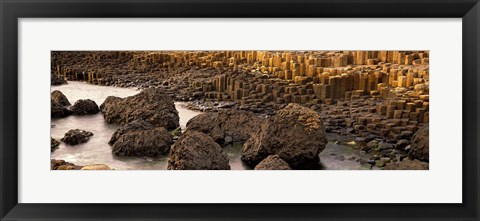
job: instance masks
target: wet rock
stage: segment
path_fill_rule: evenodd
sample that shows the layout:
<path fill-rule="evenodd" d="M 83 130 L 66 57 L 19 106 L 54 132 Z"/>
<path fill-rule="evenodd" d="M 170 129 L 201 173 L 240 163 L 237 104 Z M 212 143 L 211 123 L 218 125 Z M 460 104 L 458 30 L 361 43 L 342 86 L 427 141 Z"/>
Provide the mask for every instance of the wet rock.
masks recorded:
<path fill-rule="evenodd" d="M 179 127 L 179 116 L 172 99 L 167 95 L 163 94 L 160 89 L 152 88 L 148 88 L 136 95 L 124 98 L 108 97 L 105 102 L 101 105 L 105 120 L 109 123 L 127 124 L 136 120 L 143 120 L 152 124 L 158 127 L 163 127 L 169 130 L 173 130 Z"/>
<path fill-rule="evenodd" d="M 389 150 L 394 148 L 395 147 L 391 144 L 386 142 L 380 142 L 378 145 L 377 150 L 381 151 L 385 150 Z"/>
<path fill-rule="evenodd" d="M 71 115 L 71 111 L 69 110 L 65 107 L 52 99 L 51 100 L 51 117 L 54 118 L 59 118 L 66 117 L 70 115 Z"/>
<path fill-rule="evenodd" d="M 58 85 L 67 84 L 67 81 L 62 77 L 60 77 L 55 74 L 51 74 L 51 85 Z"/>
<path fill-rule="evenodd" d="M 93 164 L 91 165 L 87 165 L 82 167 L 81 170 L 112 170 L 108 165 L 102 164 Z"/>
<path fill-rule="evenodd" d="M 380 167 L 384 167 L 386 163 L 390 161 L 391 160 L 382 158 L 380 159 L 375 161 L 375 166 Z"/>
<path fill-rule="evenodd" d="M 56 90 L 52 92 L 51 93 L 51 99 L 57 103 L 63 106 L 69 106 L 71 105 L 68 99 L 67 98 L 61 91 Z"/>
<path fill-rule="evenodd" d="M 400 139 L 402 140 L 398 140 L 395 145 L 395 149 L 400 150 L 406 149 L 404 148 L 410 144 L 410 143 L 411 142 L 405 139 Z"/>
<path fill-rule="evenodd" d="M 227 156 L 223 151 L 219 144 L 215 142 L 210 136 L 201 132 L 188 130 L 183 134 L 182 134 L 176 143 L 172 147 L 168 159 L 168 170 L 230 170 L 229 160 Z"/>
<path fill-rule="evenodd" d="M 52 152 L 57 149 L 58 149 L 58 147 L 60 144 L 60 142 L 51 137 L 51 152 Z"/>
<path fill-rule="evenodd" d="M 107 105 L 112 106 L 116 104 L 114 103 L 122 100 L 122 98 L 113 96 L 108 96 L 106 99 L 99 107 L 102 113 L 105 113 L 105 106 Z"/>
<path fill-rule="evenodd" d="M 244 145 L 241 159 L 248 165 L 253 167 L 265 158 L 274 154 L 278 155 L 283 159 L 294 169 L 314 169 L 319 167 L 319 159 L 318 154 L 326 147 L 327 141 L 325 132 L 325 128 L 318 114 L 314 111 L 296 104 L 290 104 L 283 109 L 279 111 L 273 116 L 267 119 L 262 123 L 260 128 Z"/>
<path fill-rule="evenodd" d="M 408 155 L 413 159 L 419 159 L 417 160 L 428 162 L 429 160 L 429 124 L 426 124 L 417 131 L 413 137 L 411 145 L 409 150 L 408 151 Z"/>
<path fill-rule="evenodd" d="M 209 112 L 198 115 L 188 121 L 187 126 L 188 130 L 194 130 L 199 131 L 211 136 L 216 142 L 221 144 L 228 141 L 231 137 L 231 142 L 242 143 L 249 139 L 258 129 L 263 119 L 249 112 L 243 111 L 239 111 L 235 109 L 228 110 L 224 110 L 217 112 Z"/>
<path fill-rule="evenodd" d="M 93 133 L 88 131 L 76 129 L 72 130 L 69 130 L 64 136 L 61 140 L 62 141 L 67 144 L 72 145 L 76 145 L 78 144 L 87 142 L 93 134 Z"/>
<path fill-rule="evenodd" d="M 70 106 L 70 111 L 75 115 L 90 115 L 98 113 L 100 110 L 98 106 L 93 100 L 87 99 L 80 99 L 82 100 L 77 100 L 71 108 Z"/>
<path fill-rule="evenodd" d="M 364 151 L 369 152 L 378 148 L 379 144 L 380 143 L 376 140 L 372 140 L 370 141 L 364 146 L 363 146 L 361 150 Z"/>
<path fill-rule="evenodd" d="M 172 140 L 170 133 L 166 129 L 162 127 L 158 127 L 150 130 L 141 130 L 129 131 L 119 136 L 118 140 L 113 144 L 112 152 L 117 155 L 122 156 L 139 156 L 156 157 L 166 155 L 168 154 Z"/>
<path fill-rule="evenodd" d="M 51 170 L 79 170 L 83 167 L 81 166 L 79 166 L 72 163 L 66 162 L 63 160 L 61 160 L 51 159 Z"/>
<path fill-rule="evenodd" d="M 389 163 L 387 163 L 384 168 L 386 170 L 428 170 L 429 168 L 429 164 L 425 162 L 422 162 L 416 159 L 414 160 L 410 160 L 406 158 L 402 160 L 404 161 L 400 161 Z"/>
<path fill-rule="evenodd" d="M 254 169 L 255 170 L 291 170 L 291 169 L 287 162 L 282 159 L 277 155 L 271 155 L 261 161 Z"/>
<path fill-rule="evenodd" d="M 145 121 L 141 120 L 137 120 L 123 126 L 115 131 L 108 143 L 111 145 L 112 145 L 124 134 L 129 132 L 145 130 L 150 130 L 155 128 L 155 126 Z"/>

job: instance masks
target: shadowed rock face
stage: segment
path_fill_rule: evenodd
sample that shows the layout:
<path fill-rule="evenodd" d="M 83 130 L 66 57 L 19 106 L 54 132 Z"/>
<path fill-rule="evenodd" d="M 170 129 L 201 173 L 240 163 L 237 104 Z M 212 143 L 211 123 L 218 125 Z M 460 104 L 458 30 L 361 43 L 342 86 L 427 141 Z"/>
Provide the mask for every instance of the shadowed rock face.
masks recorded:
<path fill-rule="evenodd" d="M 57 149 L 60 144 L 60 142 L 56 140 L 51 137 L 51 152 L 52 152 Z"/>
<path fill-rule="evenodd" d="M 82 167 L 81 170 L 111 170 L 113 169 L 108 166 L 109 165 L 101 164 L 93 164 L 91 165 L 87 165 Z"/>
<path fill-rule="evenodd" d="M 61 91 L 56 90 L 52 92 L 51 93 L 51 99 L 59 104 L 63 106 L 70 106 L 71 104 L 67 98 Z"/>
<path fill-rule="evenodd" d="M 259 163 L 254 169 L 257 170 L 291 170 L 291 169 L 287 162 L 282 159 L 277 155 L 270 155 Z"/>
<path fill-rule="evenodd" d="M 421 128 L 417 131 L 413 137 L 410 150 L 409 149 L 408 154 L 411 158 L 420 160 L 421 161 L 429 162 L 429 124 L 426 124 Z"/>
<path fill-rule="evenodd" d="M 51 85 L 56 85 L 67 84 L 66 80 L 61 77 L 58 76 L 54 74 L 51 74 Z"/>
<path fill-rule="evenodd" d="M 82 100 L 77 100 L 71 108 L 70 106 L 70 111 L 75 115 L 89 115 L 96 114 L 101 111 L 100 110 L 98 106 L 93 100 L 87 99 L 80 99 Z"/>
<path fill-rule="evenodd" d="M 421 162 L 421 161 L 415 159 L 415 160 L 404 159 L 403 161 L 388 163 L 386 164 L 384 169 L 387 170 L 428 170 L 429 168 L 429 164 L 425 162 Z"/>
<path fill-rule="evenodd" d="M 51 117 L 54 118 L 61 118 L 69 116 L 72 112 L 69 110 L 64 106 L 55 101 L 56 100 L 51 99 Z"/>
<path fill-rule="evenodd" d="M 198 115 L 188 121 L 187 126 L 188 130 L 194 130 L 202 132 L 212 137 L 215 142 L 222 144 L 222 143 L 237 142 L 244 142 L 250 138 L 258 129 L 263 119 L 249 112 L 241 111 L 234 109 L 224 110 L 217 112 L 209 112 Z"/>
<path fill-rule="evenodd" d="M 170 133 L 166 129 L 162 127 L 152 129 L 148 130 L 142 130 L 130 131 L 125 133 L 121 135 L 118 139 L 113 145 L 112 152 L 117 155 L 124 156 L 137 156 L 141 157 L 145 156 L 152 157 L 156 157 L 168 154 L 172 140 Z"/>
<path fill-rule="evenodd" d="M 129 132 L 145 130 L 151 130 L 155 128 L 156 127 L 151 124 L 142 120 L 138 120 L 133 122 L 132 122 L 125 125 L 115 131 L 111 138 L 109 142 L 110 145 L 113 145 L 122 135 L 127 133 Z"/>
<path fill-rule="evenodd" d="M 168 169 L 171 170 L 230 170 L 229 160 L 227 156 L 219 145 L 209 136 L 203 133 L 196 131 L 187 131 L 186 133 L 182 134 L 176 143 L 172 147 L 169 155 L 168 164 Z"/>
<path fill-rule="evenodd" d="M 95 164 L 83 166 L 76 165 L 72 163 L 61 160 L 51 159 L 51 170 L 113 170 L 108 165 L 102 164 Z"/>
<path fill-rule="evenodd" d="M 327 143 L 325 129 L 319 115 L 314 111 L 296 104 L 290 104 L 278 112 L 272 117 L 265 120 L 258 131 L 243 146 L 242 160 L 247 164 L 253 167 L 270 155 L 277 154 L 290 165 L 294 169 L 314 169 L 319 167 L 319 159 L 318 154 L 325 148 Z"/>
<path fill-rule="evenodd" d="M 61 140 L 62 141 L 67 144 L 72 145 L 76 145 L 78 144 L 87 142 L 93 134 L 93 133 L 88 131 L 76 129 L 72 130 L 69 130 Z"/>
<path fill-rule="evenodd" d="M 161 89 L 149 88 L 136 95 L 124 98 L 108 97 L 101 106 L 102 111 L 104 115 L 105 120 L 110 123 L 115 123 L 123 125 L 136 120 L 143 120 L 157 127 L 163 127 L 169 130 L 176 129 L 179 125 L 179 117 L 178 112 L 175 108 L 174 102 L 167 95 L 163 95 Z"/>

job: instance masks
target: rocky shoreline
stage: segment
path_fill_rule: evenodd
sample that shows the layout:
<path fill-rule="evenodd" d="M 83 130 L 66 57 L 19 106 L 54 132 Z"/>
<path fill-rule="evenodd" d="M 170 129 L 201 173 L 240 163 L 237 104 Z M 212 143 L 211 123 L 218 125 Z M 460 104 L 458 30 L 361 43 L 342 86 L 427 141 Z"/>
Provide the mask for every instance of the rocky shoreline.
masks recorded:
<path fill-rule="evenodd" d="M 174 144 L 179 140 L 187 140 L 188 131 L 197 131 L 210 137 L 220 146 L 232 143 L 240 143 L 244 145 L 242 160 L 253 168 L 266 159 L 260 168 L 271 168 L 267 165 L 282 165 L 285 161 L 291 169 L 314 169 L 320 161 L 307 156 L 318 156 L 326 142 L 325 133 L 336 133 L 356 137 L 355 142 L 359 143 L 363 151 L 372 156 L 368 159 L 357 159 L 359 163 L 387 169 L 398 168 L 428 168 L 428 52 L 396 52 L 391 55 L 382 53 L 370 54 L 371 58 L 358 62 L 360 55 L 337 52 L 331 52 L 318 55 L 335 59 L 345 56 L 338 67 L 323 68 L 317 65 L 315 70 L 302 67 L 301 58 L 296 59 L 301 67 L 282 71 L 280 66 L 286 67 L 284 63 L 268 63 L 269 68 L 258 68 L 258 63 L 240 59 L 232 66 L 225 65 L 222 59 L 231 55 L 219 53 L 210 62 L 200 63 L 202 56 L 211 58 L 212 53 L 193 53 L 99 52 L 52 52 L 52 85 L 60 82 L 57 78 L 71 80 L 84 80 L 93 84 L 122 87 L 134 87 L 143 89 L 140 95 L 122 99 L 110 97 L 97 109 L 102 112 L 107 122 L 124 125 L 123 129 L 128 135 L 113 135 L 122 137 L 123 145 L 111 143 L 120 155 L 132 152 L 155 156 L 172 154 L 171 148 L 183 149 Z M 52 93 L 52 117 L 66 117 L 72 114 L 95 114 L 94 104 L 71 106 L 58 92 Z M 178 128 L 178 114 L 172 101 L 189 101 L 188 108 L 205 112 L 187 123 L 187 133 L 173 136 L 172 132 Z M 315 121 L 318 126 L 314 135 L 296 128 L 300 118 L 311 119 L 301 128 L 306 129 Z M 167 62 L 173 57 L 194 60 L 199 62 Z M 86 62 L 97 71 L 81 70 L 80 65 Z M 280 133 L 283 137 L 294 136 L 290 139 L 268 141 Z M 195 168 L 191 166 L 179 166 L 169 162 L 169 168 Z M 278 59 L 278 52 L 269 54 L 271 60 Z M 293 108 L 297 114 L 281 114 Z M 303 64 L 313 63 L 306 55 Z M 148 132 L 163 127 L 165 132 Z M 152 151 L 158 147 L 157 143 L 163 143 L 160 151 Z M 251 149 L 262 154 L 254 158 Z M 354 59 L 354 63 L 366 64 L 349 64 L 348 59 Z M 320 149 L 310 150 L 305 146 L 312 146 Z M 307 155 L 297 155 L 302 151 L 306 151 Z M 272 168 L 288 168 L 284 166 L 272 166 Z M 289 146 L 296 147 L 284 153 Z M 227 168 L 214 166 L 201 168 Z M 166 134 L 155 138 L 154 134 Z M 139 144 L 132 148 L 131 142 Z M 316 144 L 312 138 L 320 139 Z M 200 135 L 194 134 L 199 140 Z"/>

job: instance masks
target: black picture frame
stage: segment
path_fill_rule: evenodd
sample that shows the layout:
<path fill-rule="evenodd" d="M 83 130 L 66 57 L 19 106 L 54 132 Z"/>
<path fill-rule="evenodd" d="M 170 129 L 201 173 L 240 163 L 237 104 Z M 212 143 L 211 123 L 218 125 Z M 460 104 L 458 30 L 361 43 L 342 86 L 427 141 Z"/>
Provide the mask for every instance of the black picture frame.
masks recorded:
<path fill-rule="evenodd" d="M 1 107 L 0 120 L 0 158 L 0 194 L 1 198 L 0 214 L 1 220 L 185 220 L 195 219 L 204 220 L 395 220 L 479 220 L 479 109 L 479 99 L 480 5 L 477 0 L 309 0 L 259 0 L 255 1 L 221 0 L 121 0 L 117 1 L 97 0 L 0 0 L 1 29 L 0 90 L 0 103 Z M 234 17 L 328 17 L 415 18 L 438 18 L 451 17 L 462 18 L 463 70 L 462 88 L 463 116 L 463 155 L 463 204 L 457 204 L 28 204 L 18 203 L 18 71 L 18 18 L 53 18 L 67 18 L 86 17 L 90 18 L 123 17 L 211 17 L 215 18 Z"/>

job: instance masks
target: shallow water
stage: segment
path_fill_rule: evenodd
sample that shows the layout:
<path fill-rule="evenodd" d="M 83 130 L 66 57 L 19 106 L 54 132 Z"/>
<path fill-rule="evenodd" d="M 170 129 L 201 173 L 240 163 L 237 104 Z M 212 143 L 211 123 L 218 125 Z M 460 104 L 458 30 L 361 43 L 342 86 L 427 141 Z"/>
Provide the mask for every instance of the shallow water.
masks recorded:
<path fill-rule="evenodd" d="M 167 167 L 167 157 L 155 158 L 124 157 L 116 156 L 111 152 L 111 147 L 108 143 L 112 134 L 121 126 L 114 124 L 109 124 L 104 121 L 102 112 L 94 115 L 80 116 L 72 116 L 52 120 L 51 136 L 59 141 L 69 129 L 81 129 L 93 132 L 93 135 L 88 142 L 73 146 L 67 145 L 62 142 L 57 150 L 51 154 L 51 159 L 61 159 L 78 165 L 99 164 L 106 164 L 117 170 L 165 170 Z M 364 169 L 356 160 L 361 154 L 357 145 L 348 145 L 336 144 L 336 140 L 341 140 L 346 141 L 353 140 L 353 138 L 332 134 L 328 134 L 329 141 L 326 148 L 320 154 L 321 163 L 324 169 L 340 170 L 351 169 L 355 170 Z M 125 97 L 134 95 L 140 92 L 140 90 L 129 88 L 122 88 L 92 85 L 81 82 L 68 82 L 68 85 L 52 86 L 51 90 L 60 90 L 69 100 L 72 104 L 79 99 L 90 99 L 95 101 L 99 106 L 109 96 Z M 238 144 L 224 147 L 224 150 L 227 154 L 230 160 L 230 165 L 232 170 L 243 170 L 248 169 L 240 160 L 242 145 Z M 183 130 L 189 120 L 202 112 L 187 109 L 184 102 L 176 102 L 175 105 L 180 117 L 180 125 Z M 343 160 L 338 156 L 343 156 Z"/>
<path fill-rule="evenodd" d="M 51 154 L 51 159 L 61 159 L 79 165 L 85 165 L 99 163 L 108 165 L 113 168 L 120 170 L 131 169 L 146 170 L 150 169 L 155 170 L 167 169 L 167 157 L 157 158 L 122 157 L 112 154 L 111 147 L 108 143 L 112 135 L 120 126 L 115 124 L 109 124 L 104 121 L 102 112 L 94 115 L 80 116 L 70 116 L 65 118 L 55 119 L 52 120 L 51 136 L 59 141 L 69 129 L 81 129 L 93 132 L 94 136 L 92 136 L 88 142 L 73 146 L 67 145 L 62 142 L 57 150 Z M 61 90 L 73 105 L 77 99 L 89 99 L 94 100 L 99 106 L 109 96 L 125 97 L 135 95 L 141 91 L 130 88 L 122 88 L 92 85 L 81 82 L 68 82 L 68 85 L 52 86 L 51 90 Z M 179 112 L 181 129 L 184 129 L 187 121 L 202 112 L 190 110 L 184 107 L 184 103 L 180 102 L 175 103 L 176 108 Z"/>

